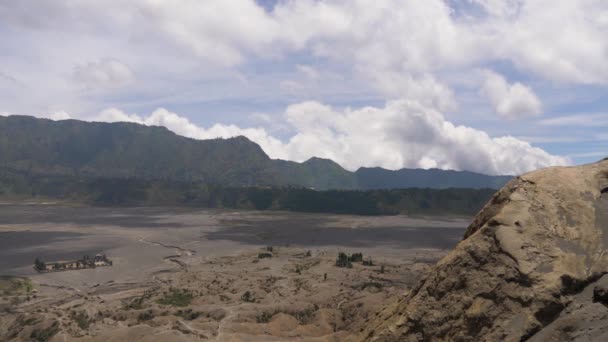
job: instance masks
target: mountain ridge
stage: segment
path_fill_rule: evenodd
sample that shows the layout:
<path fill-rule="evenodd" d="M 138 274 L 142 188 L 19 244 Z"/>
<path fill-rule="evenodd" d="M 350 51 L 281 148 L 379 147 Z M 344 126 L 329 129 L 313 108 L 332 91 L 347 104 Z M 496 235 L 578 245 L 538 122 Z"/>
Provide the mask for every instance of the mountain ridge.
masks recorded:
<path fill-rule="evenodd" d="M 56 121 L 19 115 L 4 117 L 0 116 L 0 168 L 9 168 L 38 175 L 67 175 L 85 177 L 163 179 L 182 181 L 194 181 L 234 186 L 302 186 L 321 190 L 332 189 L 366 190 L 416 187 L 423 188 L 498 188 L 509 180 L 511 176 L 491 176 L 465 171 L 406 169 L 392 171 L 380 168 L 361 168 L 354 172 L 348 171 L 332 160 L 313 157 L 301 163 L 270 158 L 259 145 L 242 136 L 222 139 L 199 140 L 181 136 L 162 126 L 147 126 L 134 123 L 120 122 L 114 123 L 81 121 L 72 119 Z"/>

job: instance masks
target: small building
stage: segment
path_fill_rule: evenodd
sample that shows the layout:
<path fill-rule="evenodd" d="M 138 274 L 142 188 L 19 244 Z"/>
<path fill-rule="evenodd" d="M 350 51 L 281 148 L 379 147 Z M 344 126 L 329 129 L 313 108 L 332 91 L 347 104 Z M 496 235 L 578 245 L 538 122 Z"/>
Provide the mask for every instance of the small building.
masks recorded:
<path fill-rule="evenodd" d="M 82 259 L 74 260 L 63 261 L 45 262 L 38 258 L 36 258 L 34 265 L 35 270 L 41 273 L 46 272 L 50 272 L 72 270 L 84 269 L 107 266 L 112 266 L 112 261 L 108 259 L 104 254 L 98 254 L 93 258 L 88 257 L 90 256 L 85 255 Z"/>

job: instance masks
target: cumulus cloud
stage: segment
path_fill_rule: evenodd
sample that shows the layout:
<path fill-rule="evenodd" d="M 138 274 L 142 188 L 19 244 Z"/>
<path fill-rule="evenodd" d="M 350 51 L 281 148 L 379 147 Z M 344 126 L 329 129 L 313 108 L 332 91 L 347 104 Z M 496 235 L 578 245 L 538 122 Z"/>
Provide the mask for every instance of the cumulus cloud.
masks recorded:
<path fill-rule="evenodd" d="M 608 82 L 608 1 L 504 0 L 393 0 L 379 1 L 357 0 L 283 0 L 265 9 L 252 0 L 179 0 L 133 0 L 127 2 L 116 0 L 71 1 L 67 0 L 0 1 L 0 38 L 11 53 L 0 56 L 1 64 L 24 85 L 22 91 L 0 76 L 4 88 L 0 98 L 10 112 L 39 112 L 46 108 L 63 108 L 73 113 L 99 110 L 109 104 L 139 109 L 154 106 L 191 107 L 202 104 L 201 93 L 224 105 L 229 101 L 247 101 L 269 107 L 252 109 L 263 111 L 285 103 L 284 95 L 297 95 L 298 100 L 314 98 L 333 103 L 376 103 L 388 99 L 404 99 L 421 106 L 431 122 L 437 118 L 431 112 L 448 113 L 451 118 L 458 113 L 471 113 L 471 108 L 459 108 L 470 89 L 461 90 L 462 78 L 480 68 L 503 63 L 534 78 L 534 84 L 554 92 L 545 101 L 557 98 L 569 88 L 552 84 L 607 86 Z M 508 118 L 536 115 L 541 111 L 540 101 L 530 88 L 520 83 L 509 83 L 501 75 L 489 75 L 483 87 L 496 113 Z M 285 143 L 265 142 L 270 154 L 287 158 L 304 158 L 310 151 L 306 144 L 295 142 L 324 138 L 303 130 L 296 130 L 296 135 Z M 457 167 L 461 164 L 447 157 L 429 156 L 433 150 L 423 157 L 410 159 L 390 151 L 381 165 Z M 336 148 L 327 150 L 351 168 L 368 162 L 349 155 L 359 145 L 348 142 L 343 153 Z M 521 161 L 511 168 L 485 158 L 475 168 L 492 172 L 532 168 L 530 162 Z M 249 89 L 241 84 L 215 81 L 231 72 L 245 75 Z M 555 161 L 530 147 L 521 147 L 541 165 L 549 165 Z M 89 92 L 74 92 L 73 81 L 88 88 L 105 87 L 108 91 L 93 97 Z M 333 133 L 337 140 L 354 136 L 326 123 L 319 131 Z M 518 145 L 508 139 L 488 138 L 492 146 L 502 146 L 510 152 Z M 328 108 L 328 115 L 338 115 L 336 121 L 351 121 L 349 112 Z M 390 139 L 393 151 L 406 147 L 415 151 L 429 147 L 425 145 L 400 145 Z M 289 126 L 302 125 L 303 119 L 291 114 L 285 120 Z M 344 82 L 324 82 L 329 71 L 340 75 Z M 133 91 L 126 95 L 119 86 L 134 82 Z M 127 118 L 144 122 L 149 117 L 126 114 Z M 525 128 L 513 126 L 513 134 L 529 134 Z M 367 108 L 386 114 L 392 106 Z M 371 120 L 360 124 L 372 126 L 382 123 Z M 137 66 L 137 80 L 128 66 Z M 549 121 L 540 123 L 544 126 L 558 126 Z M 452 124 L 454 132 L 466 129 Z M 31 56 L 45 56 L 40 61 Z M 115 59 L 102 59 L 109 54 Z"/>
<path fill-rule="evenodd" d="M 290 139 L 286 146 L 287 152 L 291 159 L 302 161 L 314 155 L 333 159 L 351 171 L 361 166 L 379 166 L 391 169 L 397 169 L 405 167 L 436 168 L 474 171 L 491 174 L 516 174 L 551 165 L 564 165 L 570 163 L 567 159 L 552 155 L 521 140 L 511 137 L 492 138 L 485 132 L 468 127 L 455 125 L 445 119 L 441 113 L 412 101 L 405 100 L 389 101 L 383 108 L 367 107 L 354 110 L 348 109 L 340 111 L 316 102 L 308 102 L 289 106 L 286 112 L 287 121 L 299 132 Z"/>
<path fill-rule="evenodd" d="M 485 72 L 485 80 L 481 91 L 488 97 L 497 113 L 502 116 L 511 119 L 540 115 L 542 110 L 541 102 L 532 90 L 532 89 L 518 82 L 511 84 L 508 83 L 503 76 L 487 69 Z"/>
<path fill-rule="evenodd" d="M 465 70 L 498 61 L 510 61 L 515 67 L 549 80 L 579 84 L 608 84 L 608 78 L 608 18 L 608 1 L 502 0 L 470 0 L 486 15 L 480 15 L 463 1 L 429 0 L 346 1 L 332 0 L 280 0 L 271 10 L 266 10 L 253 0 L 210 0 L 204 1 L 134 0 L 127 3 L 116 0 L 76 2 L 65 0 L 23 0 L 0 2 L 0 21 L 14 28 L 68 32 L 99 38 L 102 47 L 109 41 L 109 33 L 123 38 L 108 45 L 118 51 L 126 44 L 133 60 L 149 58 L 150 46 L 154 46 L 157 51 L 171 51 L 191 64 L 193 56 L 201 64 L 212 63 L 229 68 L 248 63 L 254 58 L 277 60 L 300 53 L 311 57 L 330 61 L 360 75 L 387 98 L 407 98 L 443 111 L 455 109 L 457 97 L 446 80 L 441 75 L 454 69 Z M 117 61 L 101 61 L 78 66 L 74 78 L 88 84 L 120 84 L 133 78 L 133 74 L 125 64 Z M 301 64 L 298 69 L 309 77 L 318 79 L 315 70 Z M 295 84 L 283 84 L 290 91 L 302 90 Z M 515 84 L 513 90 L 526 93 L 526 88 Z M 69 38 L 51 45 L 69 45 Z M 167 60 L 165 65 L 175 68 L 174 60 Z"/>
<path fill-rule="evenodd" d="M 351 171 L 363 166 L 369 167 L 378 166 L 390 169 L 411 168 L 433 168 L 467 170 L 490 174 L 517 174 L 543 167 L 554 165 L 566 165 L 570 163 L 568 159 L 550 154 L 519 139 L 510 136 L 493 138 L 485 132 L 468 127 L 455 125 L 445 119 L 441 113 L 415 102 L 405 100 L 389 101 L 384 107 L 368 107 L 338 110 L 326 105 L 311 101 L 291 105 L 285 110 L 284 119 L 296 133 L 285 142 L 273 137 L 264 128 L 242 128 L 232 125 L 216 124 L 208 128 L 201 127 L 181 116 L 160 107 L 148 116 L 127 113 L 114 108 L 107 109 L 90 119 L 96 121 L 124 121 L 165 127 L 180 135 L 197 139 L 226 138 L 242 135 L 259 144 L 271 158 L 304 161 L 314 156 L 332 159 Z"/>
<path fill-rule="evenodd" d="M 77 65 L 74 69 L 73 76 L 75 80 L 83 84 L 87 87 L 94 87 L 121 86 L 134 80 L 134 74 L 128 66 L 114 59 L 101 59 L 103 60 L 88 63 L 83 65 Z"/>

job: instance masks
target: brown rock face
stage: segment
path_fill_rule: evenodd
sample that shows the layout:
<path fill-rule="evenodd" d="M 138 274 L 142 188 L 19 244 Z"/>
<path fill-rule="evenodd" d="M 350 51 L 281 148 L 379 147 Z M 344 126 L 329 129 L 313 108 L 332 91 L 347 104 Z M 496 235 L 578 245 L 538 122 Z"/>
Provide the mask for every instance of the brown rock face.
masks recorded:
<path fill-rule="evenodd" d="M 471 223 L 462 242 L 448 255 L 436 265 L 430 275 L 408 295 L 382 311 L 367 326 L 359 338 L 363 340 L 382 341 L 520 341 L 529 339 L 557 319 L 577 295 L 608 272 L 608 160 L 584 166 L 551 168 L 526 174 L 511 181 L 497 193 Z"/>

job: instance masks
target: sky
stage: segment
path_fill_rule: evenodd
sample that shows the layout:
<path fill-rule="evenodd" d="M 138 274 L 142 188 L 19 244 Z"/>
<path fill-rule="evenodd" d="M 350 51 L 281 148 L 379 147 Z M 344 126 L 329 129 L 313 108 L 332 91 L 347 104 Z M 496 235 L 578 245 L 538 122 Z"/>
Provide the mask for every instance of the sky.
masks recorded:
<path fill-rule="evenodd" d="M 224 138 L 243 135 L 260 145 L 271 158 L 304 161 L 314 156 L 332 159 L 351 171 L 360 167 L 456 169 L 492 174 L 518 174 L 547 166 L 589 163 L 608 156 L 608 1 L 602 0 L 348 0 L 88 0 L 0 0 L 0 115 L 31 115 L 55 120 L 124 121 L 163 126 L 181 135 L 197 139 Z"/>

